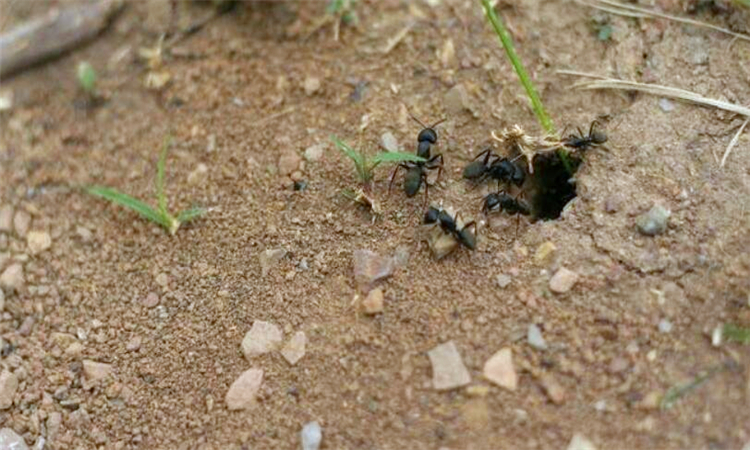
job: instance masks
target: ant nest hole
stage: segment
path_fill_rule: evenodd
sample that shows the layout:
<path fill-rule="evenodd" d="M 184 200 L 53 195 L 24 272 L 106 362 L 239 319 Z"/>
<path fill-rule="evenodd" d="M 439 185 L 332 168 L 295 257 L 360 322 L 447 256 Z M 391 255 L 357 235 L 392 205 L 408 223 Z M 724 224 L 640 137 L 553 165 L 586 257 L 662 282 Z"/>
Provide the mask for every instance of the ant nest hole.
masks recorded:
<path fill-rule="evenodd" d="M 503 143 L 509 151 L 512 158 L 522 158 L 526 163 L 522 165 L 525 171 L 526 183 L 523 189 L 524 195 L 530 202 L 531 216 L 534 220 L 554 220 L 559 218 L 565 206 L 577 196 L 575 175 L 583 162 L 582 153 L 576 152 L 570 152 L 556 142 L 547 138 L 530 137 L 520 127 L 516 126 L 502 132 L 500 136 L 492 135 L 495 139 Z M 533 174 L 529 166 L 529 160 L 533 166 Z"/>
<path fill-rule="evenodd" d="M 564 150 L 536 154 L 533 160 L 534 173 L 529 175 L 529 188 L 531 201 L 532 215 L 535 219 L 546 220 L 554 220 L 559 218 L 565 206 L 577 196 L 575 174 L 583 162 L 579 154 L 568 152 Z"/>

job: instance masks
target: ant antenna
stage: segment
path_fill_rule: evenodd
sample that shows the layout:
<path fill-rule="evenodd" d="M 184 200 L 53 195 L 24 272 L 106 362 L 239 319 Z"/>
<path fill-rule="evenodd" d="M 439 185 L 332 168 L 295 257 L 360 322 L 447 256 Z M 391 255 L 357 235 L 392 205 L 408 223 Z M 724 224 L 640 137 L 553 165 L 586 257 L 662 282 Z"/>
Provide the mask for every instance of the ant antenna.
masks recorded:
<path fill-rule="evenodd" d="M 410 112 L 409 113 L 410 117 L 425 129 L 432 129 L 436 126 L 446 121 L 447 119 L 448 118 L 443 118 L 434 123 L 428 127 L 427 125 L 426 125 L 420 120 Z"/>
<path fill-rule="evenodd" d="M 409 113 L 410 117 L 420 125 L 424 128 L 428 128 L 426 125 L 410 112 Z"/>

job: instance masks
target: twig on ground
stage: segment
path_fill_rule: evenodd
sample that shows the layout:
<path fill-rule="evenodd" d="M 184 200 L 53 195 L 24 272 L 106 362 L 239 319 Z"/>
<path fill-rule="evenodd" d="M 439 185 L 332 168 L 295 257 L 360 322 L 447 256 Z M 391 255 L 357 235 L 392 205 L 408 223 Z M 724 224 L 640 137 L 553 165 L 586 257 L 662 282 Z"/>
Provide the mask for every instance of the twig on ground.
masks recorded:
<path fill-rule="evenodd" d="M 722 27 L 691 19 L 671 15 L 648 9 L 611 0 L 575 0 L 577 3 L 611 13 L 628 17 L 643 18 L 661 18 L 702 28 L 710 29 L 716 31 L 750 42 L 750 36 L 741 33 L 737 33 Z"/>
<path fill-rule="evenodd" d="M 735 146 L 744 130 L 750 120 L 748 117 L 743 123 L 728 145 L 726 151 L 725 151 L 719 166 L 723 168 L 729 155 Z"/>
<path fill-rule="evenodd" d="M 410 22 L 395 35 L 395 36 L 388 40 L 388 41 L 382 50 L 382 53 L 386 55 L 392 51 L 406 36 L 410 32 L 414 25 L 414 23 Z"/>

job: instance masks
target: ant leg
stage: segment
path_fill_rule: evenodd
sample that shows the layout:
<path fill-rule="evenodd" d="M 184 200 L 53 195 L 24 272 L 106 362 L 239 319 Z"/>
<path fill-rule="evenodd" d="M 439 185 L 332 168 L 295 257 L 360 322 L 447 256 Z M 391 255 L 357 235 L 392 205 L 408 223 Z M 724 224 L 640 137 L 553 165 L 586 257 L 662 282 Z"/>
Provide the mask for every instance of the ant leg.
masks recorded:
<path fill-rule="evenodd" d="M 428 169 L 432 169 L 437 168 L 438 172 L 436 179 L 436 183 L 440 178 L 443 171 L 444 161 L 442 154 L 436 154 L 434 157 L 427 161 L 425 165 Z M 439 164 L 434 161 L 439 160 Z"/>
<path fill-rule="evenodd" d="M 473 160 L 474 161 L 482 157 L 483 156 L 485 157 L 483 163 L 483 164 L 487 164 L 487 163 L 492 152 L 492 148 L 491 147 L 487 147 L 486 149 L 481 152 L 477 155 L 475 157 Z"/>
<path fill-rule="evenodd" d="M 388 192 L 390 194 L 392 187 L 392 185 L 395 179 L 396 173 L 397 175 L 398 170 L 402 168 L 408 170 L 408 166 L 404 165 L 406 164 L 400 163 L 402 164 L 397 165 L 395 169 L 394 169 L 390 178 L 390 180 Z"/>

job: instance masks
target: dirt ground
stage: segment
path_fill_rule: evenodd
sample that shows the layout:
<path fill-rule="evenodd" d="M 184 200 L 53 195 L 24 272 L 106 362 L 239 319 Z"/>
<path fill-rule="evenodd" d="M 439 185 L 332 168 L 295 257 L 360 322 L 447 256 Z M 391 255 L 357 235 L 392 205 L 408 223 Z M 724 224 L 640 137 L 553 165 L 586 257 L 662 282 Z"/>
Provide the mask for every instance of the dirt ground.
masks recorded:
<path fill-rule="evenodd" d="M 21 263 L 25 279 L 15 292 L 6 288 L 0 331 L 4 340 L 1 365 L 20 379 L 11 407 L 0 413 L 0 425 L 19 432 L 30 446 L 42 436 L 51 449 L 223 449 L 300 448 L 300 430 L 306 422 L 319 421 L 325 449 L 424 449 L 563 448 L 580 432 L 598 448 L 681 449 L 738 449 L 750 441 L 750 348 L 735 343 L 712 346 L 711 331 L 724 322 L 750 326 L 750 170 L 747 137 L 742 137 L 723 169 L 718 161 L 742 120 L 730 114 L 642 95 L 571 90 L 574 79 L 555 72 L 564 68 L 676 86 L 747 106 L 750 99 L 750 46 L 722 35 L 672 23 L 609 16 L 612 38 L 601 42 L 590 25 L 601 14 L 570 1 L 527 0 L 498 6 L 557 126 L 586 126 L 599 116 L 605 117 L 609 150 L 591 150 L 577 176 L 579 194 L 558 220 L 529 222 L 498 216 L 486 221 L 480 213 L 482 190 L 469 190 L 460 172 L 496 131 L 515 124 L 539 134 L 533 114 L 477 1 L 367 1 L 358 3 L 359 27 L 342 26 L 339 43 L 328 25 L 307 38 L 304 32 L 324 11 L 324 2 L 247 2 L 176 45 L 162 63 L 172 80 L 158 92 L 144 87 L 146 69 L 136 56 L 140 47 L 153 47 L 171 22 L 168 1 L 129 2 L 111 28 L 93 42 L 60 59 L 2 82 L 1 91 L 13 91 L 13 108 L 0 113 L 0 205 L 32 215 L 30 229 L 50 232 L 52 248 L 32 255 L 22 227 L 0 233 L 0 270 Z M 418 236 L 424 198 L 407 199 L 398 188 L 387 194 L 387 169 L 378 171 L 375 188 L 385 213 L 377 222 L 340 194 L 357 183 L 349 163 L 330 144 L 331 133 L 374 153 L 383 133 L 390 130 L 406 150 L 413 151 L 419 127 L 407 117 L 407 109 L 429 123 L 443 117 L 437 149 L 446 157 L 446 174 L 429 196 L 482 221 L 477 251 L 462 249 L 436 262 Z M 82 194 L 79 185 L 107 184 L 139 197 L 152 199 L 155 164 L 165 134 L 174 138 L 167 171 L 170 206 L 177 210 L 197 204 L 211 209 L 208 215 L 171 236 L 126 210 Z M 360 248 L 386 255 L 407 251 L 409 261 L 381 284 L 386 298 L 382 314 L 365 316 L 352 300 L 360 290 L 353 276 L 352 254 Z M 239 346 L 256 319 L 279 325 L 286 338 L 301 330 L 308 336 L 306 355 L 292 367 L 277 351 L 246 360 Z M 453 340 L 473 380 L 468 387 L 435 391 L 427 350 Z M 224 398 L 232 382 L 251 366 L 266 372 L 255 408 L 229 412 Z M 512 349 L 519 388 L 510 392 L 482 378 L 483 363 L 503 346 Z M 680 2 L 659 1 L 664 10 L 747 32 L 747 16 L 729 9 L 688 11 Z M 95 67 L 106 103 L 92 110 L 81 109 L 74 69 L 84 59 Z M 277 163 L 321 142 L 327 148 L 319 160 L 299 163 L 306 190 L 296 191 Z M 656 203 L 672 210 L 667 232 L 652 238 L 637 233 L 634 219 Z M 59 2 L 4 1 L 2 31 Z M 670 389 L 718 367 L 713 376 L 665 410 L 658 401 Z M 551 293 L 549 279 L 563 266 L 579 274 L 579 280 L 566 294 Z M 111 364 L 111 375 L 93 384 L 82 375 L 82 359 Z M 263 277 L 258 255 L 278 247 L 289 253 Z M 178 24 L 202 17 L 209 7 L 180 3 Z M 548 349 L 530 347 L 525 332 L 532 322 L 541 329 Z M 404 39 L 386 55 L 382 48 L 410 23 Z M 458 108 L 451 92 L 457 85 L 468 94 Z M 544 258 L 536 256 L 552 242 L 556 248 Z M 510 276 L 510 285 L 499 287 L 497 275 Z M 145 299 L 157 294 L 158 307 Z"/>

